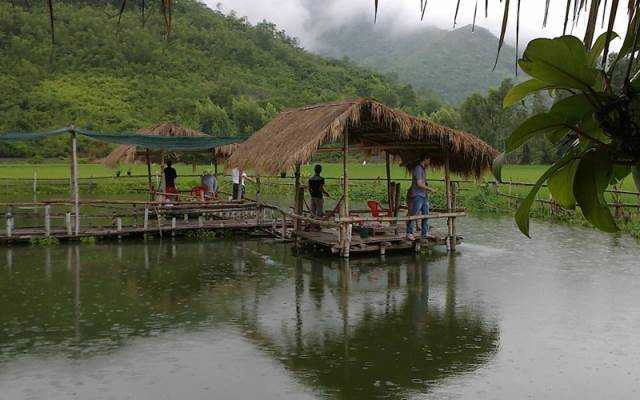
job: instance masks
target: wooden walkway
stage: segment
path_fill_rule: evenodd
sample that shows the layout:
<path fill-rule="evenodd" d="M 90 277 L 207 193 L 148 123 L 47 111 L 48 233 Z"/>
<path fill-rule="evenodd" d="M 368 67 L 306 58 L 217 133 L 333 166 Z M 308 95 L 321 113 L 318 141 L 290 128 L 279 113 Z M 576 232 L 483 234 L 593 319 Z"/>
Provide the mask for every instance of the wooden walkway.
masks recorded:
<path fill-rule="evenodd" d="M 128 237 L 140 237 L 147 235 L 172 237 L 186 235 L 190 232 L 232 230 L 236 231 L 255 230 L 267 230 L 271 235 L 276 234 L 282 229 L 282 221 L 262 220 L 253 219 L 231 220 L 185 221 L 178 222 L 173 226 L 169 224 L 158 225 L 157 223 L 151 224 L 146 228 L 142 227 L 124 227 L 120 229 L 116 227 L 88 228 L 82 230 L 79 235 L 69 235 L 66 229 L 50 229 L 49 236 L 62 241 L 75 241 L 85 237 L 106 238 L 114 239 Z M 46 238 L 44 230 L 36 228 L 21 228 L 13 230 L 11 238 L 5 235 L 0 236 L 0 244 L 24 243 L 36 238 Z M 275 226 L 275 232 L 271 232 Z"/>

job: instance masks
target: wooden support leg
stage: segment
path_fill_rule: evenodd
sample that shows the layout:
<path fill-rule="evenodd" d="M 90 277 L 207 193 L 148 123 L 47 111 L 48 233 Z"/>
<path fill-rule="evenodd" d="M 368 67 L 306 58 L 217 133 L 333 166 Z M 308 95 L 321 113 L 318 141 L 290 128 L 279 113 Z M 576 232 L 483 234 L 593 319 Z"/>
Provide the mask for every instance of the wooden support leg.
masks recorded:
<path fill-rule="evenodd" d="M 49 205 L 45 205 L 44 210 L 44 222 L 45 236 L 48 237 L 51 235 L 51 227 L 50 212 L 51 206 Z"/>
<path fill-rule="evenodd" d="M 116 219 L 117 231 L 120 233 L 122 232 L 122 218 L 119 217 Z M 121 239 L 123 235 L 119 234 L 118 235 L 118 239 Z"/>
<path fill-rule="evenodd" d="M 6 214 L 6 231 L 7 237 L 12 237 L 13 225 L 13 216 L 11 210 L 9 209 Z"/>
<path fill-rule="evenodd" d="M 149 208 L 147 207 L 145 207 L 144 212 L 143 226 L 145 231 L 148 230 L 149 222 Z"/>
<path fill-rule="evenodd" d="M 68 211 L 65 215 L 65 223 L 67 234 L 67 235 L 71 236 L 73 234 L 73 230 L 71 213 L 69 212 Z"/>
<path fill-rule="evenodd" d="M 172 236 L 175 237 L 175 233 L 177 222 L 175 217 L 173 217 L 171 221 Z"/>

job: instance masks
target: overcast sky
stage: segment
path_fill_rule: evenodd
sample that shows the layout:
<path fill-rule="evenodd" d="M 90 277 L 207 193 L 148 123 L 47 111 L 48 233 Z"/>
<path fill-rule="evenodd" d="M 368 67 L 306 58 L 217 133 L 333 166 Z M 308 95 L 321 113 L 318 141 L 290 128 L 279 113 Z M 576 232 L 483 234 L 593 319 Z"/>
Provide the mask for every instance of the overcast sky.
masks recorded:
<path fill-rule="evenodd" d="M 316 36 L 321 31 L 343 23 L 358 14 L 368 14 L 373 24 L 373 0 L 204 0 L 212 9 L 221 6 L 223 12 L 228 13 L 234 9 L 239 16 L 245 16 L 253 23 L 267 20 L 275 23 L 291 35 L 300 39 L 303 46 L 313 49 Z M 419 21 L 420 0 L 380 0 L 380 8 L 378 19 L 381 24 L 390 24 L 407 30 L 421 25 L 432 25 L 447 29 L 453 28 L 456 0 L 429 0 L 424 21 Z M 547 29 L 542 29 L 542 22 L 544 14 L 544 0 L 522 0 L 521 11 L 521 36 L 523 41 L 535 37 L 544 36 L 553 37 L 561 34 L 564 20 L 566 2 L 562 0 L 551 0 Z M 489 18 L 484 18 L 484 0 L 479 0 L 477 24 L 486 28 L 498 35 L 504 4 L 497 0 L 489 0 Z M 457 26 L 462 26 L 472 23 L 476 0 L 461 0 Z M 621 2 L 616 29 L 621 34 L 626 24 L 626 2 Z M 515 38 L 515 13 L 516 1 L 511 1 L 512 12 L 509 23 L 508 40 L 513 42 Z M 586 12 L 581 17 L 580 27 L 586 22 Z M 582 29 L 575 29 L 574 34 L 582 36 Z M 600 15 L 597 27 L 600 28 Z"/>

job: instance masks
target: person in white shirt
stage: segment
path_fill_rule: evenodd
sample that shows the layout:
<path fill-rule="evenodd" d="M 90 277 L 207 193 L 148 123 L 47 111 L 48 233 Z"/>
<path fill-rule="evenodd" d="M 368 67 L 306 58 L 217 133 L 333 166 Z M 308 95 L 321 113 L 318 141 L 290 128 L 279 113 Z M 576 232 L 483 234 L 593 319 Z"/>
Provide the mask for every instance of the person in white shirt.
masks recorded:
<path fill-rule="evenodd" d="M 244 199 L 245 191 L 245 179 L 252 181 L 252 180 L 245 172 L 238 169 L 237 167 L 232 170 L 233 194 L 233 199 L 237 200 Z"/>

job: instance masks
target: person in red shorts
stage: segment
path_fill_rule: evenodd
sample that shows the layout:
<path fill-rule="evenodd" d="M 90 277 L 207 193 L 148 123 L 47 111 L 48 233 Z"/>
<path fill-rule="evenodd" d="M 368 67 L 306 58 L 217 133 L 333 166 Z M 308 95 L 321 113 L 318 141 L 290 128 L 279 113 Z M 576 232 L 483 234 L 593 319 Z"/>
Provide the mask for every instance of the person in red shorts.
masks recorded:
<path fill-rule="evenodd" d="M 165 191 L 167 200 L 175 199 L 176 201 L 178 198 L 178 191 L 176 187 L 175 183 L 177 176 L 176 170 L 172 166 L 172 162 L 167 160 L 167 166 L 164 170 L 165 184 Z"/>

